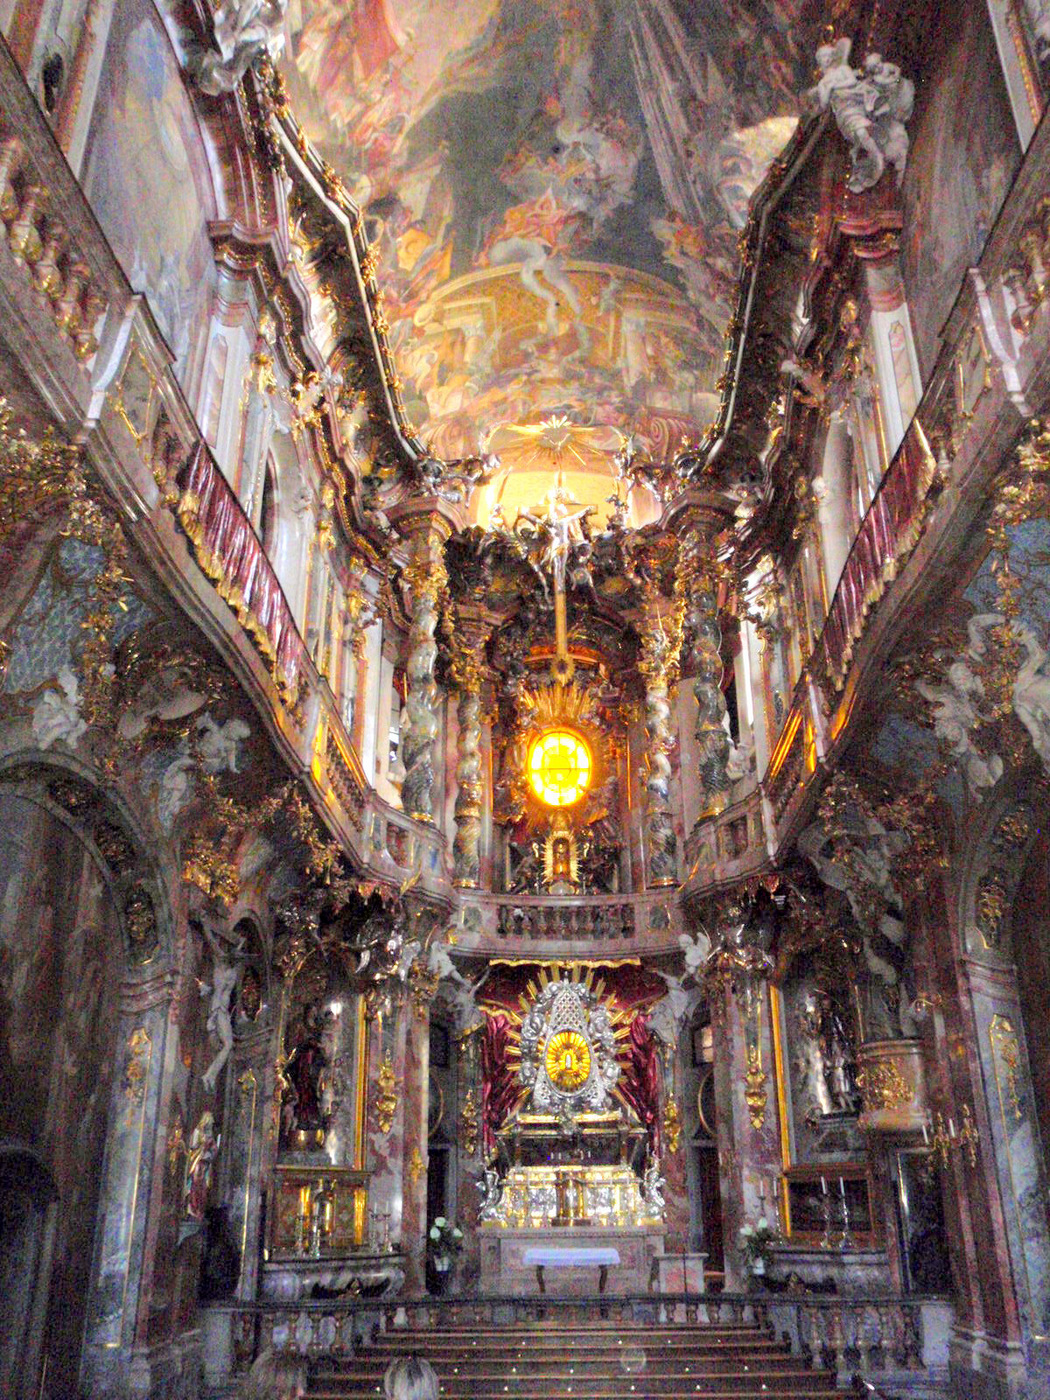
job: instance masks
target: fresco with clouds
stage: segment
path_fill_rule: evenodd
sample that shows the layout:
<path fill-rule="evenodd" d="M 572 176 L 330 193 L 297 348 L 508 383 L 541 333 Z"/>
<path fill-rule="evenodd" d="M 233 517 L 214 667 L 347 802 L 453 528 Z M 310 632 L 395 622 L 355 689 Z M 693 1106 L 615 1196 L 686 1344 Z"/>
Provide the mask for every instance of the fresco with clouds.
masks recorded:
<path fill-rule="evenodd" d="M 474 449 L 488 430 L 565 412 L 578 423 L 637 431 L 656 452 L 671 449 L 711 419 L 738 264 L 737 241 L 753 191 L 795 127 L 799 93 L 809 84 L 817 23 L 804 0 L 301 0 L 289 14 L 290 44 L 283 64 L 295 108 L 311 138 L 344 177 L 378 246 L 392 340 L 412 420 L 432 449 L 449 458 Z"/>

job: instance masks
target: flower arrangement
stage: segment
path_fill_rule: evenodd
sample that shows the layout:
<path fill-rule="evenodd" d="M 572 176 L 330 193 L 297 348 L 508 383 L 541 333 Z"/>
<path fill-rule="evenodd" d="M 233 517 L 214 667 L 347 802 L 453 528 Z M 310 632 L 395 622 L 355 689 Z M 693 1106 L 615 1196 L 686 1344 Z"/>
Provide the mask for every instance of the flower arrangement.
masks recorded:
<path fill-rule="evenodd" d="M 463 1248 L 463 1231 L 453 1222 L 448 1221 L 445 1217 L 437 1217 L 429 1230 L 428 1246 L 435 1271 L 442 1273 L 450 1272 L 456 1256 Z"/>
<path fill-rule="evenodd" d="M 770 1247 L 776 1238 L 776 1234 L 763 1214 L 755 1225 L 746 1224 L 739 1230 L 739 1247 L 744 1257 L 745 1269 L 749 1277 L 757 1277 L 765 1275 L 770 1258 Z"/>

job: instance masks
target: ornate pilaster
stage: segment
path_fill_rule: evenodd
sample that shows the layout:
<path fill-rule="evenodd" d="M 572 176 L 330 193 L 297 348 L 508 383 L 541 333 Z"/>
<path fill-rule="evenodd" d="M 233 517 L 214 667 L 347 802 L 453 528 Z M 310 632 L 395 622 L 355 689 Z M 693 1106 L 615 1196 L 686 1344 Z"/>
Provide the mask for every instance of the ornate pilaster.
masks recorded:
<path fill-rule="evenodd" d="M 95 1253 L 91 1268 L 81 1378 L 85 1393 L 102 1396 L 124 1393 L 134 1348 L 145 1343 L 153 1265 L 151 1245 L 159 1199 L 157 1140 L 168 1113 L 171 1084 L 168 1039 L 177 980 L 170 971 L 160 970 L 146 981 L 128 981 L 122 993 L 118 1035 L 119 1057 L 111 1101 L 98 1210 Z"/>
<path fill-rule="evenodd" d="M 273 1021 L 265 1012 L 256 1024 L 239 1032 L 231 1065 L 233 1076 L 228 1098 L 229 1146 L 226 1154 L 222 1198 L 230 1207 L 230 1221 L 234 1241 L 240 1253 L 240 1271 L 236 1296 L 246 1301 L 255 1298 L 257 1289 L 263 1174 L 274 1144 L 267 1139 L 268 1112 L 272 1099 L 272 1074 L 269 1061 L 274 1041 Z"/>
<path fill-rule="evenodd" d="M 439 614 L 439 601 L 446 583 L 443 544 L 448 535 L 447 523 L 438 515 L 421 522 L 412 539 L 412 553 L 406 576 L 411 595 L 411 626 L 409 635 L 407 671 L 408 689 L 406 705 L 408 729 L 403 738 L 403 760 L 406 771 L 401 790 L 404 809 L 414 819 L 433 822 L 434 742 L 439 730 L 438 707 L 439 695 L 434 676 L 437 647 L 435 635 Z"/>
<path fill-rule="evenodd" d="M 678 882 L 677 842 L 670 799 L 671 772 L 670 753 L 674 742 L 671 724 L 671 697 L 677 678 L 683 626 L 683 608 L 679 597 L 669 604 L 658 593 L 648 605 L 642 628 L 642 658 L 638 666 L 646 681 L 645 716 L 648 737 L 645 822 L 647 881 L 649 887 L 671 886 Z"/>

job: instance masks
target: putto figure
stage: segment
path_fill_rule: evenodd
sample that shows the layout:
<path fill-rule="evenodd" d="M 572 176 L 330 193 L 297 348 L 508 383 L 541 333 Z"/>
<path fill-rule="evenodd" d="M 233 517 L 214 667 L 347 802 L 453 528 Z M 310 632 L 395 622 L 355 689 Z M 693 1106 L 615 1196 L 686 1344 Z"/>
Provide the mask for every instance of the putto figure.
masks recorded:
<path fill-rule="evenodd" d="M 877 53 L 868 54 L 862 69 L 854 69 L 849 62 L 851 42 L 847 37 L 817 48 L 816 57 L 822 76 L 809 95 L 824 110 L 830 107 L 840 132 L 851 147 L 852 173 L 847 185 L 855 194 L 874 188 L 888 163 L 895 169 L 897 185 L 902 182 L 909 146 L 905 124 L 912 114 L 915 86 L 903 77 L 898 66 L 885 60 Z"/>

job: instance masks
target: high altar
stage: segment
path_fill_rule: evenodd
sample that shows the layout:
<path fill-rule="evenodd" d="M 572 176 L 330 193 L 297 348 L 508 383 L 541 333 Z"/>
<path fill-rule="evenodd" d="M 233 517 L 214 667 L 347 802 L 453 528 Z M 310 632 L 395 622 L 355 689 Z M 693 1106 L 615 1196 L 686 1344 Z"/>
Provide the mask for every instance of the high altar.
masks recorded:
<path fill-rule="evenodd" d="M 526 1096 L 496 1134 L 497 1154 L 486 1172 L 481 1219 L 481 1291 L 509 1295 L 548 1291 L 580 1293 L 646 1291 L 664 1241 L 662 1183 L 655 1158 L 646 1159 L 646 1131 L 632 1111 L 613 1097 L 621 1072 L 609 1010 L 585 982 L 559 979 L 546 984 L 521 1020 L 518 1081 Z"/>

